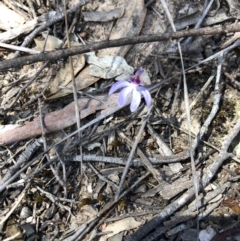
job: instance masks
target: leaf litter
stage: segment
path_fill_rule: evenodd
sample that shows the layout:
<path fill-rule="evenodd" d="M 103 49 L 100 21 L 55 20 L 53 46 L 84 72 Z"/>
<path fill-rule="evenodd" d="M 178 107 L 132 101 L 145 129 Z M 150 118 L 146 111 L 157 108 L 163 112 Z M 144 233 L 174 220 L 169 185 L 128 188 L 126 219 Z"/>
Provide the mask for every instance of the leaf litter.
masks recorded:
<path fill-rule="evenodd" d="M 55 63 L 49 63 L 37 77 L 32 70 L 39 70 L 44 63 L 38 63 L 1 73 L 1 130 L 0 134 L 1 172 L 1 238 L 6 238 L 32 240 L 33 235 L 37 240 L 110 240 L 115 237 L 115 240 L 141 240 L 142 226 L 146 230 L 150 223 L 157 223 L 157 229 L 153 234 L 150 228 L 145 235 L 150 240 L 167 240 L 171 239 L 190 240 L 194 235 L 198 236 L 197 221 L 200 225 L 199 240 L 220 240 L 228 235 L 234 238 L 240 225 L 236 222 L 239 212 L 238 194 L 239 162 L 234 151 L 238 154 L 239 99 L 238 76 L 237 52 L 232 51 L 224 60 L 224 67 L 218 75 L 222 82 L 217 88 L 222 95 L 219 99 L 214 79 L 207 81 L 219 66 L 216 60 L 186 72 L 190 102 L 194 102 L 191 112 L 197 178 L 205 189 L 198 192 L 203 202 L 195 201 L 193 205 L 192 184 L 185 115 L 180 78 L 181 67 L 175 41 L 166 41 L 123 46 L 100 50 L 95 53 L 73 56 L 73 69 L 79 96 L 78 103 L 81 119 L 81 139 L 74 135 L 76 119 L 71 87 L 71 68 L 67 59 L 62 59 Z M 78 19 L 71 35 L 71 45 L 91 44 L 93 42 L 141 35 L 158 34 L 168 31 L 169 27 L 165 13 L 159 1 L 153 1 L 147 8 L 144 1 L 106 1 L 94 1 L 85 5 L 76 15 Z M 0 23 L 7 21 L 12 24 L 0 25 L 3 41 L 19 46 L 36 25 L 36 16 L 40 24 L 44 25 L 43 17 L 49 10 L 56 13 L 60 11 L 56 4 L 46 1 L 46 5 L 39 5 L 39 1 L 30 1 L 25 2 L 17 1 L 18 5 L 5 1 L 1 4 L 1 8 L 7 8 L 15 17 L 0 15 Z M 125 80 L 140 67 L 144 68 L 146 85 L 151 85 L 153 104 L 151 112 L 142 105 L 135 113 L 130 113 L 129 107 L 118 108 L 118 94 L 109 96 L 108 92 L 115 80 Z M 218 47 L 231 42 L 231 36 L 211 36 L 197 37 L 201 46 L 197 50 L 194 41 L 187 48 L 183 48 L 183 60 L 186 68 L 195 64 L 197 60 L 218 52 Z M 49 51 L 59 48 L 65 35 L 65 28 L 63 20 L 49 27 L 50 35 L 42 31 L 33 38 L 36 43 L 29 44 L 27 48 Z M 180 1 L 176 4 L 169 3 L 168 7 L 177 24 L 192 27 L 204 7 L 204 0 L 198 5 L 192 2 Z M 147 116 L 148 120 L 139 140 L 132 164 L 127 173 L 119 198 L 115 196 L 124 172 L 124 167 L 142 124 Z M 224 19 L 218 18 L 218 24 L 227 25 L 239 17 L 238 5 L 231 5 L 231 1 L 227 1 L 230 16 Z M 206 20 L 212 18 L 212 14 L 226 11 L 216 0 Z M 2 49 L 1 61 L 13 57 L 12 50 Z M 218 110 L 211 123 L 206 122 L 217 105 Z M 158 89 L 159 83 L 164 82 L 162 75 L 172 79 Z M 43 142 L 50 150 L 48 156 L 43 156 Z M 70 1 L 68 8 L 76 7 L 77 1 Z M 20 93 L 13 106 L 8 105 Z M 68 20 L 70 25 L 74 19 L 74 13 Z M 203 140 L 199 143 L 198 132 Z M 79 145 L 83 155 L 79 155 Z M 154 160 L 150 166 L 147 161 Z M 208 82 L 208 88 L 203 87 Z M 28 87 L 21 91 L 29 83 Z"/>

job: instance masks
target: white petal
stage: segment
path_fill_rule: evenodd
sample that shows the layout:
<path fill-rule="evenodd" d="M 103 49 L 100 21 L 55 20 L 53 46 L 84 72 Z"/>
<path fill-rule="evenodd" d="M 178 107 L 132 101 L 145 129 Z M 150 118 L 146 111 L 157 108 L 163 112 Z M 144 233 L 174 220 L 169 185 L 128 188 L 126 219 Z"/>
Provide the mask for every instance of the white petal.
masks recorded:
<path fill-rule="evenodd" d="M 143 96 L 145 100 L 147 107 L 150 107 L 151 105 L 151 95 L 149 91 L 145 88 L 140 86 L 139 88 L 138 86 L 138 89 Z"/>
<path fill-rule="evenodd" d="M 132 86 L 127 86 L 129 87 L 126 87 L 119 93 L 118 98 L 118 103 L 120 107 L 124 106 L 128 97 L 128 96 L 132 91 L 133 90 Z"/>
<path fill-rule="evenodd" d="M 135 88 L 134 87 L 132 99 L 130 107 L 131 112 L 132 112 L 136 111 L 140 104 L 141 100 L 141 95 L 139 91 Z"/>
<path fill-rule="evenodd" d="M 132 84 L 127 81 L 121 80 L 123 81 L 119 81 L 113 84 L 109 91 L 109 95 L 110 95 L 115 92 L 119 89 L 126 87 L 131 86 L 131 85 Z"/>

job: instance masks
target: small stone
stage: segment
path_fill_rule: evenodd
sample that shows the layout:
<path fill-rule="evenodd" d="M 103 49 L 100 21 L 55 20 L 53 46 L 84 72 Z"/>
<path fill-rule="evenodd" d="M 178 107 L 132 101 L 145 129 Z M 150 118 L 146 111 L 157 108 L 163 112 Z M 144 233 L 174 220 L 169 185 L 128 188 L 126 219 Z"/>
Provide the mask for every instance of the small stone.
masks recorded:
<path fill-rule="evenodd" d="M 32 216 L 32 211 L 26 206 L 24 207 L 23 207 L 20 213 L 20 217 L 21 219 L 25 219 L 31 216 Z"/>

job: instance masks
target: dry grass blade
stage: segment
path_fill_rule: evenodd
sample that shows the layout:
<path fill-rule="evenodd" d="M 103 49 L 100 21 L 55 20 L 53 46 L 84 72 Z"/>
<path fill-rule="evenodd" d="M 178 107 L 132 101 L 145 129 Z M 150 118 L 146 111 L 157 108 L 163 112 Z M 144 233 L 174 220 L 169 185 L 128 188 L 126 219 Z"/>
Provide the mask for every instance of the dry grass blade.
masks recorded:
<path fill-rule="evenodd" d="M 69 56 L 69 63 L 71 72 L 71 76 L 72 88 L 74 101 L 75 111 L 77 127 L 77 129 L 80 129 L 81 124 L 80 119 L 80 113 L 78 104 L 78 100 L 76 84 L 74 73 L 73 64 L 72 56 Z M 66 33 L 68 48 L 71 48 L 71 44 L 70 42 L 68 26 L 67 13 L 66 4 L 66 0 L 64 0 L 64 11 L 65 17 Z M 80 144 L 80 154 L 82 157 L 82 147 Z M 78 132 L 78 138 L 81 139 L 81 132 Z M 81 162 L 81 174 L 82 172 L 82 160 Z"/>
<path fill-rule="evenodd" d="M 135 152 L 139 141 L 142 135 L 142 133 L 146 125 L 147 121 L 148 118 L 152 108 L 150 108 L 147 114 L 147 116 L 143 121 L 140 129 L 137 135 L 128 158 L 123 174 L 121 178 L 121 180 L 116 194 L 115 199 L 116 200 L 118 199 L 121 192 L 122 187 L 124 182 L 129 168 L 132 162 L 133 156 Z"/>

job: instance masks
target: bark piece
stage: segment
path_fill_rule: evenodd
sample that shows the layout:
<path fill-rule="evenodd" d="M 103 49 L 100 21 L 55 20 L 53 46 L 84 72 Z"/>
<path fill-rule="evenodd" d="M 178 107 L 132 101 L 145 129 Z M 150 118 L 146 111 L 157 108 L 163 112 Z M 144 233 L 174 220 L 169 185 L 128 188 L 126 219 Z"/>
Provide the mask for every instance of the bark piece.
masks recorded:
<path fill-rule="evenodd" d="M 190 181 L 188 177 L 183 177 L 172 183 L 173 184 L 164 185 L 163 189 L 160 191 L 160 195 L 165 199 L 169 200 L 173 197 L 180 193 L 186 189 L 190 188 L 193 184 L 193 182 L 191 179 Z"/>
<path fill-rule="evenodd" d="M 44 129 L 45 133 L 49 133 L 54 131 L 61 130 L 72 125 L 76 123 L 75 109 L 74 102 L 73 102 L 68 105 L 62 109 L 54 112 L 49 113 L 45 116 L 43 121 L 44 125 Z M 39 116 L 32 121 L 23 126 L 4 132 L 0 133 L 0 145 L 6 145 L 15 142 L 34 137 L 42 134 L 41 121 Z M 98 100 L 94 99 L 86 98 L 82 98 L 78 100 L 78 104 L 80 113 L 81 120 L 89 115 L 94 113 L 98 110 L 108 109 L 114 108 L 118 105 L 117 98 L 118 94 L 114 94 L 110 96 L 106 95 L 98 96 Z M 100 102 L 103 101 L 104 103 Z"/>

